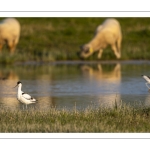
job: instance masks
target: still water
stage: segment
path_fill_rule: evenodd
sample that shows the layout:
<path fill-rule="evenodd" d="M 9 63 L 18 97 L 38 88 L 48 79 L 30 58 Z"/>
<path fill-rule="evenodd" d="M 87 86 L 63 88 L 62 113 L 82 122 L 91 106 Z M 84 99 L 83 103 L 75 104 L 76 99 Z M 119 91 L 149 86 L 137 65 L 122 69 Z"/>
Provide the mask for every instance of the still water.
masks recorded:
<path fill-rule="evenodd" d="M 22 64 L 13 66 L 0 66 L 0 106 L 10 109 L 24 109 L 23 104 L 17 101 L 16 94 L 17 96 L 17 88 L 12 88 L 16 85 L 17 81 L 21 81 L 23 85 L 22 89 L 25 93 L 29 93 L 30 95 L 38 99 L 38 103 L 28 105 L 27 109 L 34 108 L 43 110 L 47 110 L 53 107 L 57 109 L 61 109 L 63 108 L 71 110 L 74 109 L 84 109 L 90 107 L 114 107 L 116 100 L 117 104 L 124 103 L 132 105 L 138 102 L 145 106 L 150 106 L 150 93 L 147 88 L 145 84 L 145 80 L 140 76 L 143 74 L 150 75 L 150 61 L 129 61 L 117 62 L 59 62 L 43 64 L 27 63 L 23 65 Z"/>

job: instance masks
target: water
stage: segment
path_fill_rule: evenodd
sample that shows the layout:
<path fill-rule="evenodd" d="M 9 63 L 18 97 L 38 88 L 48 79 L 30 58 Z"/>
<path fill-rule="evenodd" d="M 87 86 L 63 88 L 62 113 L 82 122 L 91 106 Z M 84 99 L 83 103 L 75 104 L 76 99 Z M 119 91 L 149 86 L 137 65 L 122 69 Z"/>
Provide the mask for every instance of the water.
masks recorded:
<path fill-rule="evenodd" d="M 134 105 L 138 102 L 145 106 L 150 106 L 150 93 L 147 88 L 145 84 L 145 80 L 140 76 L 143 74 L 150 75 L 150 61 L 130 61 L 118 62 L 113 62 L 72 62 L 60 62 L 45 64 L 38 64 L 30 63 L 22 65 L 8 66 L 0 66 L 0 106 L 10 109 L 22 109 L 24 108 L 23 104 L 19 103 L 16 98 L 17 88 L 13 88 L 19 80 L 23 83 L 22 90 L 27 93 L 38 99 L 38 103 L 34 104 L 28 105 L 28 109 L 33 108 L 44 110 L 47 110 L 53 107 L 57 109 L 61 109 L 63 108 L 71 110 L 74 109 L 84 109 L 88 107 L 94 107 L 92 108 L 103 107 L 114 107 L 115 103 L 119 104 L 123 102 L 127 104 Z"/>

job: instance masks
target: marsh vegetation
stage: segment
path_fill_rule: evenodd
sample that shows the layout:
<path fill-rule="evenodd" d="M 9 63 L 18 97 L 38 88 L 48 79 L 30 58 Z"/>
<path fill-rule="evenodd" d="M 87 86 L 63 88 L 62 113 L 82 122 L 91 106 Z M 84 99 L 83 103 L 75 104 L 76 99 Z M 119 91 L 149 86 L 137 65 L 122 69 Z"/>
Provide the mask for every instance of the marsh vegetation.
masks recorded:
<path fill-rule="evenodd" d="M 27 132 L 31 133 L 36 132 L 77 132 L 83 133 L 86 132 L 126 132 L 150 132 L 150 110 L 148 106 L 144 106 L 136 107 L 124 104 L 113 108 L 86 108 L 82 110 L 78 110 L 74 109 L 70 110 L 65 109 L 61 110 L 53 108 L 49 108 L 48 110 L 29 109 L 25 110 L 19 109 L 13 110 L 2 107 L 0 109 L 0 119 L 1 123 L 0 128 L 1 133 L 6 132 L 10 133 L 15 132 Z M 70 61 L 81 60 L 77 55 L 80 45 L 84 44 L 93 38 L 95 28 L 107 18 L 17 18 L 21 25 L 21 37 L 15 53 L 11 55 L 5 45 L 3 50 L 0 54 L 0 64 L 14 64 L 21 62 L 27 62 L 31 61 L 38 62 L 44 62 L 61 61 L 68 60 Z M 122 28 L 123 38 L 121 51 L 122 55 L 121 60 L 150 60 L 150 26 L 149 22 L 150 18 L 116 18 L 120 23 Z M 31 69 L 35 72 L 29 71 L 26 76 L 27 68 L 25 65 L 22 71 L 22 66 L 17 65 L 17 69 L 21 68 L 15 79 L 15 83 L 20 79 L 25 81 L 34 80 L 43 81 L 44 76 L 40 77 L 44 70 L 37 65 L 38 70 L 34 70 L 37 67 L 31 67 Z M 128 89 L 133 94 L 134 89 L 140 85 L 145 86 L 142 80 L 140 83 L 138 78 L 132 81 L 132 86 L 130 79 L 126 79 L 121 75 L 118 66 L 116 70 L 118 73 L 117 80 L 120 86 L 120 78 L 126 81 L 125 89 Z M 85 73 L 87 77 L 95 77 L 101 81 L 105 77 L 105 73 L 101 75 L 99 71 L 93 71 L 92 66 L 86 66 L 81 68 L 84 77 Z M 135 72 L 137 66 L 130 66 L 132 70 L 122 71 L 123 76 L 126 72 L 128 76 L 133 77 L 135 73 L 140 78 L 137 72 L 142 73 L 148 73 L 149 65 L 148 66 L 144 66 Z M 116 60 L 116 58 L 109 46 L 104 52 L 101 60 Z M 63 79 L 65 72 L 69 75 L 75 74 L 72 65 L 71 70 L 67 71 L 66 66 L 64 71 L 57 69 L 59 79 Z M 51 77 L 53 81 L 58 77 L 51 71 L 52 67 L 50 67 L 45 69 L 49 81 Z M 87 61 L 97 60 L 97 53 L 87 59 Z M 134 93 L 137 95 L 135 99 L 139 96 L 137 92 L 144 93 L 142 89 Z M 9 71 L 3 73 L 10 78 Z M 1 84 L 3 88 L 8 79 Z M 13 71 L 17 70 L 13 67 L 9 66 Z M 4 67 L 5 66 L 1 65 L 1 73 Z M 87 71 L 92 72 L 92 74 L 88 74 Z M 108 75 L 107 78 L 112 79 Z M 100 71 L 101 73 L 101 68 L 99 66 Z M 145 91 L 148 96 L 150 95 Z M 105 68 L 107 72 L 107 67 L 105 67 Z M 33 75 L 33 78 L 29 77 Z M 72 79 L 72 75 L 71 77 L 68 79 Z M 138 80 L 138 82 L 134 82 L 134 81 Z M 138 86 L 134 84 L 138 83 Z M 15 98 L 16 105 L 17 102 Z"/>
<path fill-rule="evenodd" d="M 145 107 L 141 107 L 137 108 L 125 105 L 121 105 L 110 109 L 104 108 L 90 109 L 90 107 L 84 110 L 79 111 L 75 110 L 70 111 L 66 110 L 57 110 L 54 108 L 47 111 L 35 110 L 33 107 L 33 109 L 21 111 L 19 110 L 8 111 L 7 109 L 0 109 L 0 122 L 1 120 L 0 131 L 2 133 L 17 133 L 15 132 L 22 133 L 64 133 L 62 132 L 69 133 L 67 132 L 76 133 L 119 133 L 124 132 L 122 133 L 146 132 L 150 132 L 150 109 Z"/>

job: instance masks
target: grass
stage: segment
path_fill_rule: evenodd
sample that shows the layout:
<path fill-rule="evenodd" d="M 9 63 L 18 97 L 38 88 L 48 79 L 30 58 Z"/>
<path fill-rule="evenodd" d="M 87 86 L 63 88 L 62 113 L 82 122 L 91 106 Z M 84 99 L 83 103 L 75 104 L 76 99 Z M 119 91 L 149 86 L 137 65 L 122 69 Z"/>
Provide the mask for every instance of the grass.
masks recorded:
<path fill-rule="evenodd" d="M 129 133 L 140 132 L 138 133 L 146 132 L 144 133 L 150 132 L 150 108 L 138 107 L 132 107 L 128 105 L 123 104 L 122 106 L 116 107 L 112 109 L 104 108 L 99 108 L 95 109 L 89 108 L 81 111 L 73 110 L 72 111 L 66 110 L 57 110 L 53 108 L 46 111 L 32 109 L 23 111 L 19 110 L 14 110 L 0 109 L 0 123 L 1 121 L 0 130 L 1 133 L 122 133 Z"/>
<path fill-rule="evenodd" d="M 79 46 L 86 43 L 90 41 L 93 36 L 95 30 L 97 26 L 103 22 L 107 18 L 100 18 L 96 17 L 90 18 L 91 17 L 79 18 L 74 17 L 70 18 L 62 18 L 64 17 L 56 18 L 51 17 L 49 18 L 28 18 L 22 17 L 24 18 L 17 18 L 21 25 L 21 35 L 20 40 L 14 55 L 10 55 L 8 51 L 6 45 L 3 50 L 3 51 L 0 55 L 0 63 L 11 64 L 15 62 L 21 62 L 33 60 L 34 61 L 42 61 L 47 62 L 47 61 L 70 60 L 80 60 L 76 53 L 80 50 Z M 145 60 L 150 59 L 150 46 L 149 42 L 150 38 L 150 27 L 149 22 L 150 18 L 128 18 L 122 17 L 124 18 L 115 18 L 120 22 L 122 29 L 123 38 L 122 45 L 122 56 L 121 60 L 128 60 L 133 59 L 138 60 L 140 59 Z M 116 58 L 109 46 L 103 53 L 102 60 L 116 60 Z M 97 60 L 97 54 L 95 54 L 86 60 Z"/>
<path fill-rule="evenodd" d="M 97 133 L 102 132 L 104 133 L 109 132 L 114 133 L 119 132 L 150 132 L 150 108 L 134 107 L 123 105 L 120 107 L 115 107 L 114 109 L 102 108 L 93 109 L 89 108 L 82 111 L 75 111 L 51 109 L 47 111 L 37 110 L 32 109 L 24 111 L 18 110 L 9 110 L 2 108 L 0 110 L 0 133 L 29 133 L 54 132 L 58 133 L 65 132 L 86 133 L 90 132 Z M 31 61 L 44 62 L 64 60 L 81 60 L 76 54 L 79 50 L 79 46 L 89 41 L 93 36 L 94 31 L 97 26 L 107 18 L 17 18 L 21 25 L 21 35 L 19 43 L 14 54 L 10 55 L 6 45 L 0 55 L 0 64 L 12 64 L 16 62 L 22 62 Z M 150 60 L 150 26 L 149 22 L 150 18 L 117 18 L 121 24 L 123 36 L 122 49 L 122 56 L 121 60 Z M 116 59 L 109 46 L 104 52 L 101 60 L 116 60 Z M 86 60 L 97 60 L 97 55 L 95 54 Z M 19 74 L 23 75 L 22 70 Z M 50 72 L 52 70 L 46 70 Z"/>

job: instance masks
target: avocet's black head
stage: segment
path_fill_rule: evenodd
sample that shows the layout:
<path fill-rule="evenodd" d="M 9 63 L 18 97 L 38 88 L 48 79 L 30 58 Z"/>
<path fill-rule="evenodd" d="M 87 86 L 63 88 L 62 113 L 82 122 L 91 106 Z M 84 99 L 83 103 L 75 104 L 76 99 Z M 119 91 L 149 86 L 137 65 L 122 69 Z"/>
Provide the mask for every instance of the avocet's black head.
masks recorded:
<path fill-rule="evenodd" d="M 17 83 L 17 85 L 21 83 L 19 80 Z"/>
<path fill-rule="evenodd" d="M 20 84 L 22 82 L 18 81 L 16 86 L 14 88 Z"/>

